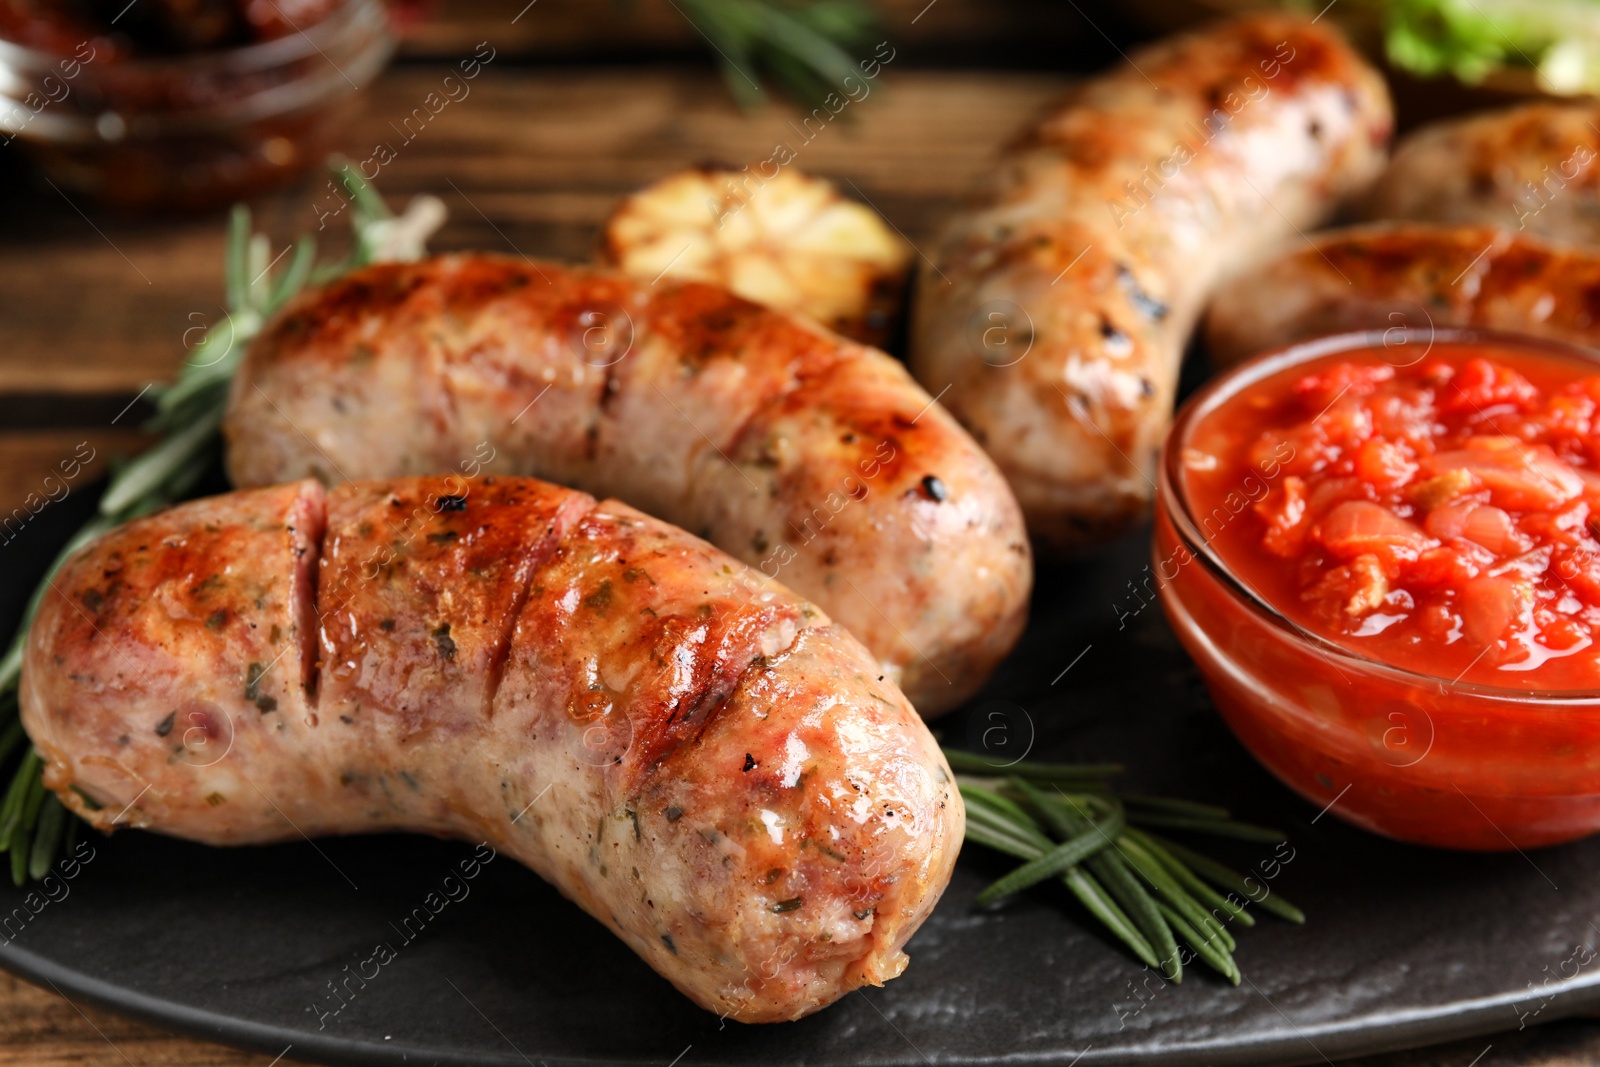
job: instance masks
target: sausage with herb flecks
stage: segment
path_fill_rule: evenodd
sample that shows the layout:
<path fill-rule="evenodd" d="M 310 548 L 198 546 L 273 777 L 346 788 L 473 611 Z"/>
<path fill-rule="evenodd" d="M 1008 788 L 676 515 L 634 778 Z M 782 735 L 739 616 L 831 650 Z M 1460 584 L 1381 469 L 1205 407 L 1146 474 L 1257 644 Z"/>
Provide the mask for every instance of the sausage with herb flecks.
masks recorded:
<path fill-rule="evenodd" d="M 1362 212 L 1366 218 L 1498 227 L 1556 242 L 1600 245 L 1600 104 L 1540 102 L 1429 124 L 1399 141 L 1391 161 L 1374 185 Z"/>
<path fill-rule="evenodd" d="M 46 592 L 27 644 L 21 696 L 23 724 L 46 761 L 46 782 L 72 810 L 102 829 L 129 824 L 215 845 L 280 841 L 307 835 L 407 830 L 487 842 L 550 880 L 704 1008 L 749 1022 L 793 1019 L 901 972 L 902 946 L 932 908 L 948 879 L 963 833 L 963 807 L 947 765 L 925 726 L 861 645 L 810 604 L 698 539 L 625 506 L 529 479 L 446 477 L 351 483 L 326 494 L 314 480 L 192 502 L 111 531 L 74 556 Z"/>
<path fill-rule="evenodd" d="M 994 171 L 940 233 L 918 282 L 911 353 L 912 369 L 993 456 L 1017 493 L 1036 544 L 1051 550 L 1080 549 L 1123 529 L 1144 514 L 1152 492 L 1155 457 L 1171 417 L 1181 355 L 1205 300 L 1218 280 L 1276 244 L 1327 219 L 1342 198 L 1362 188 L 1380 168 L 1393 120 L 1381 77 L 1328 25 L 1289 15 L 1261 14 L 1155 44 L 1103 76 L 1082 83 L 1002 154 Z"/>
<path fill-rule="evenodd" d="M 1439 226 L 1416 223 L 1379 223 L 1317 233 L 1309 242 L 1236 277 L 1222 287 L 1206 314 L 1205 344 L 1212 361 L 1222 367 L 1304 338 L 1370 329 L 1396 349 L 1397 362 L 1421 359 L 1434 328 L 1474 327 L 1509 331 L 1596 347 L 1600 345 L 1600 253 L 1561 246 L 1487 226 Z"/>
<path fill-rule="evenodd" d="M 896 361 L 879 352 L 711 286 L 664 279 L 653 285 L 609 273 L 471 253 L 367 268 L 299 299 L 254 343 L 238 373 L 225 429 L 230 475 L 242 487 L 313 475 L 325 481 L 458 470 L 533 475 L 620 499 L 699 535 L 816 601 L 862 640 L 925 715 L 947 710 L 975 691 L 1020 637 L 1032 581 L 1031 558 L 1016 501 L 993 463 Z"/>

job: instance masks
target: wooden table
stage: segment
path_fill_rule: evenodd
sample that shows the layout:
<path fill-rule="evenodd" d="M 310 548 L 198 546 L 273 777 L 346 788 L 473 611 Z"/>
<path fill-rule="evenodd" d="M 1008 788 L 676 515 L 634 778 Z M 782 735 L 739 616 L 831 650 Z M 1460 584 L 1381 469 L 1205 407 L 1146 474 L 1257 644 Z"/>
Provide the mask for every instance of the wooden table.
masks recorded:
<path fill-rule="evenodd" d="M 622 67 L 570 62 L 599 55 L 658 54 L 663 46 L 691 55 L 698 41 L 662 0 L 642 4 L 635 18 L 595 12 L 591 0 L 543 0 L 536 20 L 510 22 L 522 0 L 475 4 L 457 0 L 455 17 L 423 28 L 405 61 L 382 78 L 347 138 L 349 154 L 362 158 L 439 83 L 453 61 L 486 40 L 498 51 L 467 99 L 442 111 L 379 175 L 378 186 L 397 206 L 420 192 L 440 194 L 452 215 L 434 248 L 485 248 L 572 260 L 588 258 L 600 224 L 621 194 L 678 166 L 711 160 L 740 164 L 766 158 L 780 140 L 796 148 L 796 166 L 848 182 L 918 244 L 1016 122 L 1066 83 L 1062 75 L 1031 72 L 932 72 L 913 63 L 966 47 L 1039 55 L 1045 41 L 1084 29 L 1052 3 L 1021 3 L 997 13 L 975 0 L 943 0 L 939 19 L 916 19 L 926 0 L 885 2 L 886 35 L 903 49 L 864 101 L 803 145 L 783 107 L 745 115 L 732 108 L 721 82 L 700 63 Z M 7 216 L 0 238 L 0 515 L 38 490 L 55 465 L 88 443 L 99 469 L 111 455 L 138 446 L 138 407 L 128 408 L 152 383 L 169 379 L 202 328 L 220 319 L 221 216 L 154 222 L 113 215 L 68 199 L 41 182 L 14 152 L 0 151 L 0 194 Z M 0 974 L 0 1064 L 52 1067 L 65 1064 L 266 1065 L 273 1061 L 129 1021 Z M 1600 1024 L 1570 1022 L 1366 1062 L 1393 1067 L 1582 1063 L 1600 1056 Z M 280 250 L 294 233 L 315 227 L 315 202 L 326 193 L 319 179 L 255 204 L 258 220 Z M 1076 50 L 1088 55 L 1097 45 L 1080 35 Z"/>

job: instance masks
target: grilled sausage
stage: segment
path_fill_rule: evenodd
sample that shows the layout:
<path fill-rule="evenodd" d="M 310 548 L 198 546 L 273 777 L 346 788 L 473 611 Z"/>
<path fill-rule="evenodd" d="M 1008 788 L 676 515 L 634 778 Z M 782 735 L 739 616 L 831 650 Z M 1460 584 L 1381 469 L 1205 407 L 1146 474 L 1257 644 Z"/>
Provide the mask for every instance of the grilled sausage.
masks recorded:
<path fill-rule="evenodd" d="M 942 231 L 919 278 L 911 353 L 912 369 L 993 456 L 1017 493 L 1036 546 L 1070 551 L 1116 532 L 1143 515 L 1151 493 L 1155 456 L 1171 416 L 1181 354 L 1205 299 L 1219 278 L 1284 239 L 1327 218 L 1341 198 L 1363 187 L 1378 170 L 1393 121 L 1382 79 L 1326 24 L 1262 14 L 1168 41 L 1132 55 L 1128 64 L 1080 86 L 1004 152 L 995 171 Z"/>
<path fill-rule="evenodd" d="M 45 598 L 26 647 L 22 721 L 46 761 L 46 782 L 72 810 L 103 830 L 129 824 L 215 845 L 270 842 L 312 835 L 408 830 L 489 843 L 556 885 L 701 1006 L 747 1022 L 794 1019 L 903 969 L 902 945 L 929 912 L 947 881 L 963 832 L 963 806 L 935 741 L 864 648 L 813 606 L 696 538 L 627 507 L 529 479 L 443 477 L 346 484 L 326 494 L 315 480 L 199 500 L 112 531 L 72 558 Z"/>
<path fill-rule="evenodd" d="M 1410 223 L 1379 223 L 1316 234 L 1311 243 L 1239 275 L 1223 286 L 1206 314 L 1205 349 L 1221 367 L 1304 338 L 1358 330 L 1375 330 L 1397 343 L 1404 338 L 1395 328 L 1418 330 L 1422 343 L 1434 327 L 1477 327 L 1510 331 L 1600 347 L 1600 254 L 1558 246 L 1489 226 L 1457 227 Z"/>
<path fill-rule="evenodd" d="M 652 286 L 613 274 L 483 255 L 460 255 L 368 268 L 294 303 L 252 346 L 237 377 L 226 428 L 229 472 L 241 487 L 312 476 L 327 481 L 458 470 L 532 475 L 619 499 L 694 532 L 814 600 L 862 640 L 925 715 L 949 709 L 975 690 L 1016 642 L 1024 623 L 1033 567 L 1015 498 L 983 451 L 888 356 L 705 284 L 664 280 Z"/>
<path fill-rule="evenodd" d="M 1600 244 L 1600 108 L 1600 104 L 1535 103 L 1430 125 L 1410 134 L 1398 144 L 1392 160 L 1375 185 L 1363 213 L 1369 218 L 1496 226 L 1555 241 L 1591 245 Z"/>

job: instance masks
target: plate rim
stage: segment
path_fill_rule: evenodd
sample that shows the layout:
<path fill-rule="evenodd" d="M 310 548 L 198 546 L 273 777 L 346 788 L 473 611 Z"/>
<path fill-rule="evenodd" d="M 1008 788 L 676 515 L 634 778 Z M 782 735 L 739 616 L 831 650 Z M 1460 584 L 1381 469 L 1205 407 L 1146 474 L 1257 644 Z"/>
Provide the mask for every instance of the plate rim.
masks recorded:
<path fill-rule="evenodd" d="M 10 941 L 0 946 L 0 968 L 41 988 L 48 986 L 72 1004 L 69 992 L 100 1008 L 188 1036 L 267 1056 L 299 1049 L 331 1067 L 413 1067 L 418 1063 L 457 1067 L 524 1067 L 533 1062 L 549 1067 L 598 1067 L 609 1063 L 640 1067 L 638 1061 L 529 1054 L 513 1045 L 514 1053 L 465 1053 L 409 1044 L 323 1036 L 196 1007 L 92 976 Z M 1419 1049 L 1473 1037 L 1518 1032 L 1492 1023 L 1491 1016 L 1520 1002 L 1506 993 L 1454 1005 L 1397 1012 L 1376 1025 L 1345 1020 L 1303 1029 L 1284 1016 L 1295 1033 L 1276 1033 L 1242 1044 L 1219 1038 L 1138 1053 L 1109 1049 L 1098 1055 L 1092 1045 L 1074 1058 L 1066 1052 L 1002 1053 L 963 1060 L 934 1055 L 940 1067 L 1063 1067 L 1081 1062 L 1086 1067 L 1189 1067 L 1222 1063 L 1238 1067 L 1290 1067 Z M 1552 993 L 1535 1028 L 1600 1009 L 1600 973 L 1578 976 Z M 826 1060 L 814 1067 L 831 1067 Z"/>

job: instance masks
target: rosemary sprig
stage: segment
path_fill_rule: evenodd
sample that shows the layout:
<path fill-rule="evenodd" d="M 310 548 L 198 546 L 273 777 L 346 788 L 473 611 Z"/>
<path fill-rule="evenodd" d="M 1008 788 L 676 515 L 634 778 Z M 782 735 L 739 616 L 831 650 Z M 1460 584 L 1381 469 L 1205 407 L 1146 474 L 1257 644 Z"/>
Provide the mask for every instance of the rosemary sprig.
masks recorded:
<path fill-rule="evenodd" d="M 830 93 L 843 94 L 849 86 L 845 78 L 861 81 L 856 62 L 846 49 L 869 43 L 877 27 L 876 15 L 864 0 L 813 0 L 807 4 L 781 0 L 680 0 L 682 11 L 711 44 L 729 91 L 743 107 L 761 105 L 767 96 L 758 79 L 768 75 L 796 102 L 808 106 L 820 105 Z"/>
<path fill-rule="evenodd" d="M 286 265 L 274 273 L 269 238 L 253 232 L 250 211 L 236 204 L 230 218 L 224 263 L 227 323 L 212 328 L 183 365 L 176 381 L 154 392 L 156 412 L 144 427 L 160 437 L 157 443 L 113 472 L 95 514 L 64 546 L 39 582 L 0 666 L 0 762 L 3 767 L 25 738 L 18 717 L 18 688 L 27 633 L 49 582 L 66 559 L 105 530 L 184 499 L 216 461 L 229 386 L 249 342 L 280 309 L 309 282 L 325 281 L 377 260 L 420 259 L 427 236 L 442 220 L 442 206 L 432 198 L 419 198 L 397 218 L 374 189 L 347 161 L 330 160 L 329 169 L 349 200 L 353 241 L 347 256 L 317 268 L 315 240 L 305 235 L 296 242 Z M 26 747 L 0 800 L 0 854 L 9 853 L 11 873 L 16 884 L 45 875 L 64 841 L 76 832 L 77 822 L 42 783 L 40 754 Z"/>
<path fill-rule="evenodd" d="M 1115 765 L 1063 764 L 1024 762 L 1001 766 L 973 753 L 945 750 L 968 808 L 967 840 L 1026 861 L 981 891 L 976 902 L 982 907 L 1048 880 L 1060 879 L 1081 903 L 1139 959 L 1175 982 L 1181 981 L 1184 963 L 1196 958 L 1237 986 L 1243 977 L 1233 954 L 1237 946 L 1229 925 L 1253 926 L 1256 920 L 1245 908 L 1250 902 L 1286 921 L 1304 923 L 1304 914 L 1278 894 L 1209 858 L 1149 831 L 1152 826 L 1273 844 L 1286 840 L 1282 832 L 1233 820 L 1226 809 L 1179 799 L 1114 794 L 1107 780 L 1121 768 Z"/>

